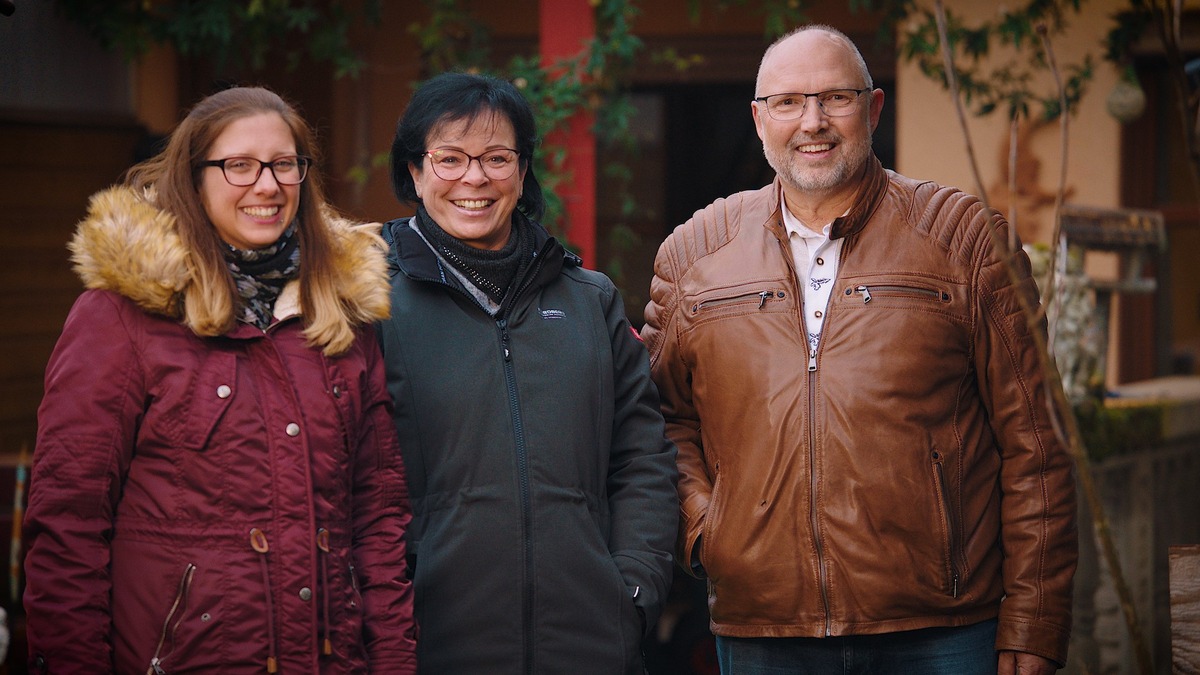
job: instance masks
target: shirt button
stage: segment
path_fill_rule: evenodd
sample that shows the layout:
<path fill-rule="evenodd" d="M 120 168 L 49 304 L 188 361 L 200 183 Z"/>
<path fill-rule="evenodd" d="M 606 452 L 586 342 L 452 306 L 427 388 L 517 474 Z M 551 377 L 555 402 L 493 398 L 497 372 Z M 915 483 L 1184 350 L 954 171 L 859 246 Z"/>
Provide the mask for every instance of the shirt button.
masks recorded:
<path fill-rule="evenodd" d="M 287 435 L 294 437 L 299 435 L 300 431 L 300 427 L 295 423 L 289 423 L 286 428 Z"/>
<path fill-rule="evenodd" d="M 824 265 L 824 261 L 822 257 L 817 257 L 816 260 L 816 264 L 820 265 Z"/>
<path fill-rule="evenodd" d="M 307 602 L 312 599 L 312 592 L 310 588 L 304 587 L 299 591 L 299 595 L 300 599 Z"/>
<path fill-rule="evenodd" d="M 221 385 L 217 387 L 216 393 L 219 398 L 224 399 L 228 398 L 232 392 L 231 388 L 227 385 Z"/>
<path fill-rule="evenodd" d="M 814 316 L 817 318 L 821 318 L 823 316 L 823 312 L 819 310 L 818 310 L 814 312 Z"/>

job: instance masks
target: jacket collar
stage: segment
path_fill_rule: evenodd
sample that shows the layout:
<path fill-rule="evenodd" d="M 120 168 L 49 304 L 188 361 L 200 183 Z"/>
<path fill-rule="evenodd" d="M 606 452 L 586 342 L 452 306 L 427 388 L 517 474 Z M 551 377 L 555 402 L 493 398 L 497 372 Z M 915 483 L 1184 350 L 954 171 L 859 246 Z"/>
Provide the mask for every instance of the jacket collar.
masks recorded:
<path fill-rule="evenodd" d="M 852 238 L 861 232 L 877 208 L 885 195 L 888 183 L 888 174 L 878 159 L 872 154 L 867 163 L 858 193 L 850 209 L 846 214 L 835 219 L 830 229 L 830 239 Z M 768 228 L 786 240 L 787 235 L 782 226 L 782 217 L 781 180 L 777 175 L 773 182 L 770 205 L 771 219 L 767 224 Z"/>
<path fill-rule="evenodd" d="M 387 259 L 389 276 L 401 273 L 414 280 L 432 281 L 449 285 L 457 286 L 456 278 L 443 265 L 440 259 L 411 224 L 412 217 L 404 217 L 384 223 L 383 236 L 389 247 Z M 532 228 L 537 256 L 543 259 L 542 264 L 534 266 L 540 270 L 538 281 L 556 276 L 564 267 L 582 267 L 582 258 L 567 250 L 538 223 L 529 220 Z"/>

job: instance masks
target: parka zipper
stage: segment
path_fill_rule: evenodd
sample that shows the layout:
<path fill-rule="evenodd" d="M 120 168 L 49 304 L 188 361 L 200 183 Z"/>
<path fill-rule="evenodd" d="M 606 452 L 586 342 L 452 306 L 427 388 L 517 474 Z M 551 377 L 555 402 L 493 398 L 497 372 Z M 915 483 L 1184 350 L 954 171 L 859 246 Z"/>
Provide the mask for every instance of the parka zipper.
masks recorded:
<path fill-rule="evenodd" d="M 171 654 L 163 655 L 162 651 L 169 637 L 173 640 L 174 634 L 182 620 L 182 609 L 186 604 L 186 599 L 194 573 L 197 568 L 195 564 L 188 563 L 179 584 L 175 598 L 163 624 L 161 633 L 149 666 L 146 675 L 165 675 L 166 671 L 162 667 L 162 661 Z M 180 616 L 175 619 L 177 612 Z"/>
<path fill-rule="evenodd" d="M 781 299 L 787 296 L 783 290 L 764 290 L 725 297 L 712 299 L 694 303 L 691 308 L 691 313 L 695 314 L 703 310 L 711 309 L 725 305 L 741 303 L 753 298 L 758 298 L 757 309 L 762 309 L 768 300 L 777 298 Z"/>
<path fill-rule="evenodd" d="M 512 355 L 511 335 L 509 331 L 508 316 L 512 308 L 532 285 L 544 266 L 551 244 L 547 241 L 524 276 L 516 290 L 501 307 L 497 320 L 507 394 L 513 425 L 521 507 L 523 547 L 524 551 L 523 570 L 524 583 L 522 608 L 525 672 L 531 674 L 535 672 L 534 623 L 534 608 L 533 585 L 529 570 L 534 555 L 532 533 L 533 521 L 529 476 L 528 453 Z"/>
<path fill-rule="evenodd" d="M 524 555 L 523 565 L 522 612 L 523 629 L 522 634 L 525 659 L 525 672 L 533 673 L 534 648 L 533 643 L 533 603 L 532 582 L 529 575 L 529 569 L 533 555 L 532 529 L 532 511 L 529 482 L 528 456 L 512 358 L 510 336 L 506 317 L 497 320 L 508 401 L 513 425 L 520 498 Z"/>
<path fill-rule="evenodd" d="M 847 287 L 845 295 L 857 294 L 862 296 L 863 305 L 872 301 L 872 292 L 877 295 L 906 296 L 929 299 L 944 303 L 950 301 L 949 293 L 936 289 L 917 286 L 890 284 L 875 284 L 871 285 L 859 285 L 852 289 Z"/>
<path fill-rule="evenodd" d="M 960 575 L 956 559 L 958 547 L 957 542 L 957 527 L 944 470 L 943 459 L 940 453 L 934 449 L 932 453 L 933 465 L 944 511 L 946 522 L 948 542 L 948 562 L 950 572 L 949 589 L 951 597 L 957 598 Z"/>

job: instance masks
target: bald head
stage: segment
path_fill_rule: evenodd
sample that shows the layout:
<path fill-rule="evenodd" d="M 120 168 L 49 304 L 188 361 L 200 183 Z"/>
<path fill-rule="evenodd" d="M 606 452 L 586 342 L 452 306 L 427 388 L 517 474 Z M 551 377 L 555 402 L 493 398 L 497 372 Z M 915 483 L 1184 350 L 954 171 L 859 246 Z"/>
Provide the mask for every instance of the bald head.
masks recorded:
<path fill-rule="evenodd" d="M 815 24 L 801 27 L 779 38 L 767 48 L 761 60 L 756 80 L 756 96 L 768 95 L 775 92 L 762 91 L 764 79 L 776 71 L 802 66 L 805 60 L 815 54 L 840 55 L 850 60 L 863 77 L 863 88 L 873 89 L 873 81 L 861 53 L 853 42 L 843 32 L 826 25 Z"/>

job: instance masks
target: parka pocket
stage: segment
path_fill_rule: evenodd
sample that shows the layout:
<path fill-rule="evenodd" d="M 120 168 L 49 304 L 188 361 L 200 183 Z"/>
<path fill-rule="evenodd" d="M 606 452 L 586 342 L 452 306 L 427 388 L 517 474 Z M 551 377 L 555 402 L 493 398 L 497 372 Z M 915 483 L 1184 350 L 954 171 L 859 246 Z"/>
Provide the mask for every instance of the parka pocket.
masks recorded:
<path fill-rule="evenodd" d="M 230 352 L 215 352 L 199 366 L 189 392 L 186 413 L 180 417 L 175 434 L 175 441 L 178 446 L 196 451 L 206 448 L 218 424 L 237 396 L 237 355 Z"/>
<path fill-rule="evenodd" d="M 163 622 L 159 638 L 145 675 L 164 675 L 168 672 L 165 666 L 175 647 L 175 634 L 185 614 L 191 583 L 197 568 L 195 564 L 189 563 L 185 568 L 178 585 L 177 592 Z"/>

